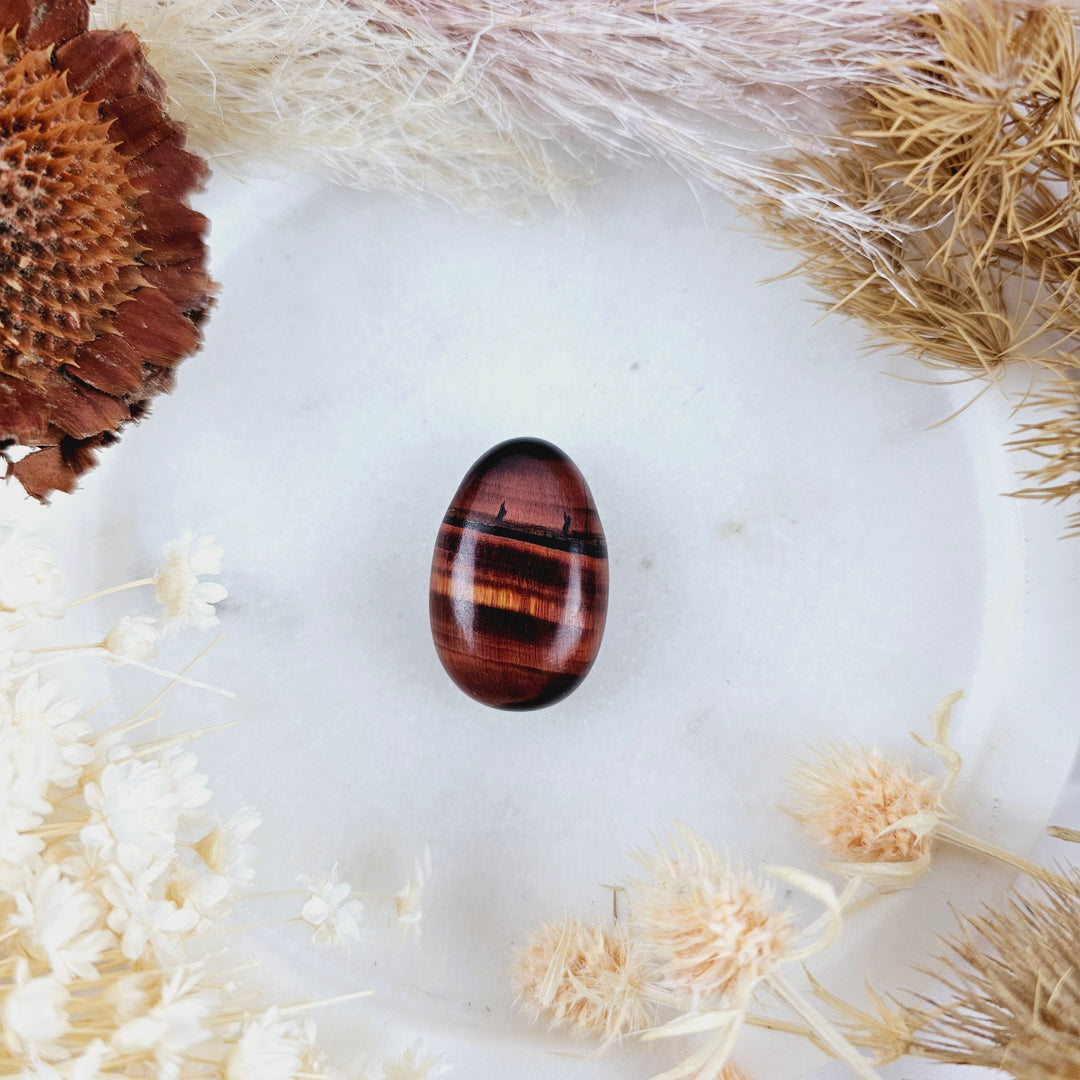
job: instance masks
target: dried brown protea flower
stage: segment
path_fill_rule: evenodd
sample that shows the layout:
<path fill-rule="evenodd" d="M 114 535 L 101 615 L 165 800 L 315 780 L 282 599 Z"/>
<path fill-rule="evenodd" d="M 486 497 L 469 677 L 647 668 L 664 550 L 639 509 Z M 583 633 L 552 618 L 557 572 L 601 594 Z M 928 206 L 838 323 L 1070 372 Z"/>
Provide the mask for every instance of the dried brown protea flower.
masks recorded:
<path fill-rule="evenodd" d="M 87 31 L 87 0 L 0 0 L 0 445 L 12 473 L 30 494 L 42 500 L 53 490 L 71 491 L 79 475 L 95 463 L 95 449 L 115 441 L 123 426 L 143 415 L 151 398 L 172 388 L 174 366 L 197 348 L 213 287 L 206 270 L 205 219 L 186 203 L 208 174 L 205 162 L 184 149 L 185 130 L 166 115 L 164 85 L 144 57 L 138 38 L 126 31 Z"/>

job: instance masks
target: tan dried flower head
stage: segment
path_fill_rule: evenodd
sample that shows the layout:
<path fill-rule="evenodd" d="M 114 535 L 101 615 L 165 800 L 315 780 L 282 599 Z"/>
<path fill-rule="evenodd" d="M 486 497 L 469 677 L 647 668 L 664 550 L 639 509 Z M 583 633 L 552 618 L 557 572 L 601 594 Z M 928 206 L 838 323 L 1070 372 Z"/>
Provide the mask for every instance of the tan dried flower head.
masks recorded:
<path fill-rule="evenodd" d="M 916 775 L 907 757 L 854 747 L 840 743 L 816 755 L 815 761 L 799 763 L 790 778 L 797 802 L 789 810 L 834 858 L 849 862 L 909 863 L 924 854 L 932 840 L 929 835 L 918 837 L 910 830 L 901 828 L 882 833 L 901 819 L 922 812 L 941 812 L 941 783 L 933 777 Z"/>
<path fill-rule="evenodd" d="M 565 1029 L 577 1037 L 600 1037 L 604 1042 L 650 1027 L 655 1015 L 644 994 L 647 972 L 641 953 L 624 928 L 584 923 L 579 917 L 568 917 L 562 921 L 543 924 L 513 955 L 512 978 L 519 1009 L 537 1019 L 545 1017 L 552 1027 Z"/>
<path fill-rule="evenodd" d="M 666 986 L 695 1004 L 706 1001 L 722 1007 L 742 1005 L 753 986 L 774 971 L 786 957 L 794 935 L 790 912 L 776 910 L 773 890 L 743 869 L 732 866 L 731 861 L 686 826 L 679 825 L 667 848 L 658 843 L 656 852 L 639 852 L 635 856 L 649 877 L 634 884 L 634 919 L 640 938 L 654 960 Z"/>
<path fill-rule="evenodd" d="M 1038 883 L 1039 892 L 1030 898 L 1015 896 L 998 909 L 987 908 L 983 916 L 962 918 L 961 933 L 947 942 L 950 950 L 937 977 L 948 996 L 943 1003 L 927 999 L 928 1007 L 921 1013 L 922 1027 L 916 1034 L 910 1052 L 939 1061 L 1001 1069 L 1022 1080 L 1061 1080 L 1080 1076 L 1080 872 L 1073 868 L 1067 881 Z"/>
<path fill-rule="evenodd" d="M 164 86 L 146 62 L 138 39 L 129 32 L 87 31 L 88 0 L 0 0 L 0 449 L 24 448 L 33 451 L 9 466 L 29 493 L 43 500 L 53 489 L 71 490 L 79 474 L 94 464 L 95 449 L 113 442 L 124 425 L 143 416 L 151 397 L 171 388 L 175 365 L 199 346 L 199 327 L 210 305 L 212 285 L 206 273 L 205 219 L 187 206 L 187 198 L 206 178 L 205 162 L 184 150 L 184 130 L 164 114 Z"/>

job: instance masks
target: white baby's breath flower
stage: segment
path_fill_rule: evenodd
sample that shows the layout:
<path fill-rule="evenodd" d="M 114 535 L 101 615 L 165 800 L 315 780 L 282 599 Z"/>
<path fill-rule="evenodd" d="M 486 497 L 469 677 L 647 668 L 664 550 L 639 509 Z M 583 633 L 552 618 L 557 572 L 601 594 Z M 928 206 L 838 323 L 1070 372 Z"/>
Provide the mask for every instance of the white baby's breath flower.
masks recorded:
<path fill-rule="evenodd" d="M 201 968 L 178 970 L 160 985 L 158 998 L 143 1015 L 136 1016 L 120 1026 L 111 1039 L 112 1048 L 120 1054 L 152 1054 L 156 1080 L 176 1080 L 184 1066 L 187 1052 L 210 1039 L 213 1034 L 205 1024 L 218 1008 L 218 995 L 199 985 Z"/>
<path fill-rule="evenodd" d="M 258 1018 L 247 1022 L 225 1061 L 224 1080 L 293 1080 L 302 1069 L 311 1049 L 315 1031 L 314 1025 L 309 1022 L 304 1024 L 281 1018 L 276 1007 L 272 1007 Z"/>
<path fill-rule="evenodd" d="M 317 945 L 324 946 L 363 941 L 367 935 L 359 928 L 364 906 L 357 900 L 349 900 L 353 890 L 348 883 L 338 881 L 338 865 L 335 863 L 327 877 L 318 878 L 307 875 L 299 876 L 298 882 L 309 894 L 301 910 L 301 917 L 314 928 L 313 940 Z"/>
<path fill-rule="evenodd" d="M 125 616 L 107 632 L 104 641 L 104 647 L 113 661 L 126 662 L 146 663 L 156 656 L 161 635 L 156 626 L 156 620 L 148 616 Z"/>
<path fill-rule="evenodd" d="M 425 845 L 422 855 L 416 861 L 413 874 L 394 898 L 396 916 L 400 925 L 419 939 L 422 925 L 424 894 L 426 884 L 431 872 L 431 848 Z"/>
<path fill-rule="evenodd" d="M 194 847 L 211 871 L 225 880 L 233 897 L 238 898 L 249 890 L 254 877 L 253 861 L 256 849 L 254 845 L 245 842 L 261 824 L 261 815 L 253 808 L 247 807 L 238 811 L 225 821 L 218 822 Z"/>
<path fill-rule="evenodd" d="M 99 861 L 114 859 L 118 865 L 129 873 L 135 874 L 162 860 L 171 859 L 175 851 L 181 799 L 172 789 L 171 776 L 158 762 L 130 758 L 107 765 L 102 771 L 98 781 L 85 784 L 84 796 L 90 812 L 88 824 L 80 830 L 79 839 L 85 851 Z"/>
<path fill-rule="evenodd" d="M 220 622 L 213 606 L 228 596 L 227 590 L 217 581 L 199 581 L 200 576 L 216 575 L 221 572 L 223 549 L 215 544 L 212 535 L 197 535 L 188 529 L 177 539 L 166 544 L 164 551 L 165 559 L 154 580 L 157 597 L 163 608 L 163 628 L 166 636 L 172 636 L 182 629 L 192 629 L 200 632 L 210 629 Z"/>
<path fill-rule="evenodd" d="M 406 1049 L 400 1057 L 382 1062 L 383 1080 L 432 1080 L 449 1072 L 452 1067 L 442 1055 L 425 1055 L 422 1051 L 422 1040 L 418 1039 L 412 1046 Z"/>
<path fill-rule="evenodd" d="M 164 864 L 148 868 L 131 878 L 116 865 L 108 865 L 108 879 L 102 886 L 102 894 L 110 906 L 106 924 L 120 937 L 120 950 L 129 960 L 154 959 L 168 959 L 181 955 L 183 939 L 199 924 L 199 913 L 190 907 L 179 907 L 164 895 Z"/>
<path fill-rule="evenodd" d="M 67 984 L 73 979 L 95 980 L 100 976 L 95 966 L 102 953 L 115 940 L 104 924 L 104 918 L 97 901 L 82 885 L 63 876 L 58 866 L 52 864 L 35 875 L 28 889 L 15 895 L 16 910 L 9 916 L 9 926 L 19 930 L 18 942 L 30 956 L 47 962 L 58 979 Z"/>
<path fill-rule="evenodd" d="M 0 531 L 0 611 L 11 613 L 16 619 L 30 621 L 59 616 L 66 607 L 60 597 L 61 576 L 53 563 L 53 553 L 47 546 L 24 534 L 18 528 L 8 527 Z"/>
<path fill-rule="evenodd" d="M 60 1041 L 71 1027 L 66 1008 L 70 998 L 69 991 L 53 973 L 32 978 L 28 961 L 22 956 L 16 960 L 13 985 L 4 997 L 0 1011 L 4 1040 L 14 1053 L 53 1059 L 65 1057 L 67 1053 Z"/>

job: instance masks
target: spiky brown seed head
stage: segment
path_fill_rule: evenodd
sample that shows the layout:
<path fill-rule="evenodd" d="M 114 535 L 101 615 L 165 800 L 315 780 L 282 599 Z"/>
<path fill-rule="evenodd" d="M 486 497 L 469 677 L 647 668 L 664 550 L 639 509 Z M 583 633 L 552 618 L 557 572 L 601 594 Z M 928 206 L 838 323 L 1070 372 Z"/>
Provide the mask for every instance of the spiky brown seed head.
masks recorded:
<path fill-rule="evenodd" d="M 200 345 L 200 326 L 211 304 L 213 288 L 206 269 L 205 221 L 187 202 L 207 177 L 206 163 L 185 149 L 185 131 L 164 112 L 164 86 L 147 62 L 137 37 L 126 31 L 87 31 L 87 0 L 0 0 L 0 446 L 9 454 L 9 470 L 31 495 L 43 500 L 54 490 L 71 491 L 79 475 L 94 464 L 96 448 L 114 442 L 123 426 L 143 416 L 151 398 L 172 388 L 174 366 Z"/>

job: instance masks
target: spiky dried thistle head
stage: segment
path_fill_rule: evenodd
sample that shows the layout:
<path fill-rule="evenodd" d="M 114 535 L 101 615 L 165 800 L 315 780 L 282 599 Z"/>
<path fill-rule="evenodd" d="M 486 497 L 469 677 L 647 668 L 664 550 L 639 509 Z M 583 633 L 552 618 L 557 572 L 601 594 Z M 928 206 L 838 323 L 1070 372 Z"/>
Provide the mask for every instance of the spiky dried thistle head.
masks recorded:
<path fill-rule="evenodd" d="M 927 853 L 933 837 L 904 828 L 894 828 L 897 822 L 914 815 L 943 812 L 941 778 L 917 773 L 907 757 L 839 743 L 796 765 L 789 780 L 796 799 L 789 810 L 831 858 L 852 863 L 906 863 L 915 861 Z"/>
<path fill-rule="evenodd" d="M 535 1019 L 545 1018 L 551 1027 L 565 1029 L 576 1037 L 600 1038 L 605 1044 L 625 1034 L 646 1029 L 654 1022 L 654 1010 L 644 995 L 648 972 L 641 952 L 624 927 L 589 924 L 577 917 L 568 916 L 562 921 L 543 923 L 513 955 L 512 978 L 519 1009 Z"/>
<path fill-rule="evenodd" d="M 909 350 L 925 362 L 995 379 L 1009 362 L 1031 358 L 1052 366 L 1075 365 L 1071 343 L 1080 326 L 1075 296 L 1080 144 L 1074 112 L 1080 80 L 1080 58 L 1072 16 L 1054 5 L 1031 6 L 987 0 L 947 0 L 933 13 L 915 15 L 916 37 L 935 41 L 928 61 L 924 42 L 912 45 L 911 59 L 884 58 L 878 75 L 852 103 L 843 126 L 846 137 L 831 154 L 791 154 L 741 178 L 743 206 L 780 242 L 804 253 L 800 269 L 825 296 L 830 307 L 863 322 L 875 337 Z"/>
<path fill-rule="evenodd" d="M 632 884 L 634 926 L 665 987 L 692 1006 L 705 1002 L 722 1007 L 743 1007 L 754 985 L 775 971 L 788 955 L 795 937 L 791 912 L 777 908 L 774 889 L 739 867 L 685 825 L 679 825 L 666 846 L 658 842 L 655 850 L 636 852 L 635 857 L 648 876 Z"/>
<path fill-rule="evenodd" d="M 1061 379 L 1030 395 L 1024 402 L 1024 414 L 1038 415 L 1018 427 L 1015 439 L 1008 444 L 1011 448 L 1035 455 L 1039 463 L 1020 475 L 1026 486 L 1013 493 L 1019 497 L 1058 501 L 1080 497 L 1080 382 L 1074 379 Z M 1080 536 L 1080 511 L 1074 511 L 1069 520 L 1069 533 Z"/>
<path fill-rule="evenodd" d="M 910 1051 L 937 1061 L 1002 1069 L 1023 1080 L 1063 1080 L 1080 1077 L 1080 873 L 1073 868 L 1065 881 L 1038 883 L 1031 896 L 1014 895 L 998 907 L 987 907 L 981 916 L 962 916 L 960 932 L 947 941 L 948 952 L 940 959 L 941 968 L 935 974 L 944 995 L 928 995 Z"/>
<path fill-rule="evenodd" d="M 126 31 L 87 31 L 88 0 L 0 0 L 0 449 L 31 451 L 9 467 L 30 494 L 43 499 L 54 489 L 70 491 L 79 475 L 94 463 L 96 449 L 113 442 L 124 425 L 143 416 L 151 397 L 172 388 L 174 366 L 198 347 L 201 323 L 211 303 L 212 285 L 206 271 L 205 219 L 187 206 L 188 197 L 206 178 L 206 163 L 184 150 L 184 130 L 166 116 L 164 87 L 144 57 L 138 38 Z"/>

